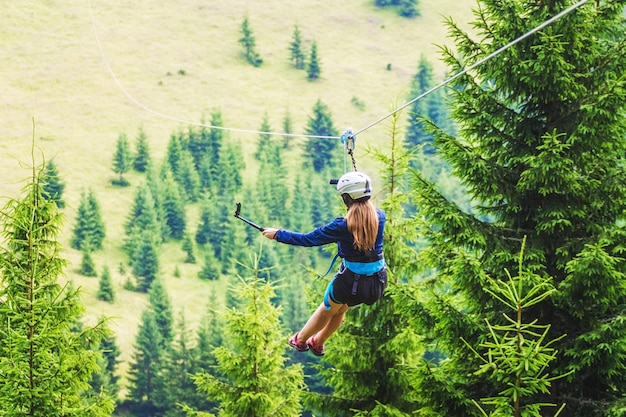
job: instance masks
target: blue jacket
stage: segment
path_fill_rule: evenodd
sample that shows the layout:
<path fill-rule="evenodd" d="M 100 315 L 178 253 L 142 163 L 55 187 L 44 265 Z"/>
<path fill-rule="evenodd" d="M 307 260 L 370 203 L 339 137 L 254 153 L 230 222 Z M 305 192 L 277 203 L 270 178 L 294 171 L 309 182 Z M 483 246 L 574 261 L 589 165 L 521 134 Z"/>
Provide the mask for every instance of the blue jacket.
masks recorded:
<path fill-rule="evenodd" d="M 354 248 L 354 237 L 348 229 L 346 218 L 337 218 L 333 221 L 308 233 L 300 233 L 283 230 L 278 230 L 276 234 L 276 241 L 292 245 L 310 247 L 323 245 L 336 242 L 338 249 L 338 255 L 342 258 L 359 262 L 365 257 L 365 253 Z M 378 232 L 374 248 L 375 253 L 382 256 L 383 250 L 384 227 L 386 216 L 384 211 L 377 209 L 379 223 Z"/>

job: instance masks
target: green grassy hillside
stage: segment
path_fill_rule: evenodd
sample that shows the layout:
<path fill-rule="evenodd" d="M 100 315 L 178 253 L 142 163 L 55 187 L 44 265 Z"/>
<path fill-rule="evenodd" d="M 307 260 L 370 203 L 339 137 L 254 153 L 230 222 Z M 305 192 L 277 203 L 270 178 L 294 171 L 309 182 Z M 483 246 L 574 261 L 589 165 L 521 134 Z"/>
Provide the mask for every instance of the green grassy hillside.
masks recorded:
<path fill-rule="evenodd" d="M 320 98 L 331 110 L 339 131 L 350 125 L 358 130 L 388 113 L 396 105 L 408 100 L 409 83 L 422 53 L 430 58 L 440 78 L 445 74 L 436 45 L 448 44 L 443 16 L 451 16 L 465 26 L 470 19 L 474 0 L 421 0 L 421 18 L 403 19 L 392 10 L 375 9 L 373 0 L 348 0 L 336 3 L 319 1 L 212 1 L 188 0 L 136 1 L 60 0 L 6 2 L 0 22 L 0 41 L 3 55 L 0 61 L 0 126 L 0 203 L 19 194 L 21 180 L 30 173 L 20 162 L 29 162 L 34 118 L 36 143 L 47 159 L 54 158 L 66 184 L 66 226 L 61 239 L 66 248 L 65 255 L 72 263 L 66 274 L 85 290 L 84 298 L 90 317 L 105 315 L 118 317 L 114 323 L 124 360 L 128 360 L 145 297 L 122 290 L 123 278 L 116 266 L 125 259 L 119 248 L 123 225 L 134 190 L 111 187 L 111 160 L 118 134 L 125 131 L 133 143 L 140 126 L 149 137 L 153 157 L 160 160 L 171 132 L 187 128 L 183 121 L 198 122 L 214 109 L 221 109 L 225 126 L 256 130 L 267 113 L 273 130 L 281 131 L 284 114 L 289 110 L 296 133 L 301 133 L 316 101 Z M 119 299 L 114 305 L 98 302 L 94 296 L 98 279 L 80 277 L 75 273 L 81 254 L 68 248 L 68 241 L 81 191 L 93 187 L 100 202 L 107 229 L 105 248 L 93 256 L 99 268 L 106 262 L 110 267 Z M 182 278 L 173 278 L 172 270 L 184 255 L 177 245 L 163 251 L 162 264 L 168 290 L 177 313 L 184 308 L 188 321 L 193 324 L 204 310 L 206 297 L 216 283 L 204 283 L 195 278 L 195 266 L 180 264 Z M 288 60 L 288 46 L 297 23 L 307 45 L 316 40 L 322 69 L 322 79 L 309 83 L 304 72 L 293 69 Z M 258 51 L 265 63 L 256 69 L 245 62 L 238 44 L 240 25 L 246 13 L 254 32 Z M 360 135 L 356 146 L 377 142 L 386 133 L 383 122 Z M 258 135 L 231 132 L 227 138 L 240 140 L 250 150 Z M 352 104 L 353 98 L 365 104 L 363 109 Z M 141 179 L 132 175 L 128 177 L 135 186 Z M 97 45 L 96 32 L 101 43 L 103 55 Z M 105 61 L 109 64 L 114 76 L 108 70 Z"/>

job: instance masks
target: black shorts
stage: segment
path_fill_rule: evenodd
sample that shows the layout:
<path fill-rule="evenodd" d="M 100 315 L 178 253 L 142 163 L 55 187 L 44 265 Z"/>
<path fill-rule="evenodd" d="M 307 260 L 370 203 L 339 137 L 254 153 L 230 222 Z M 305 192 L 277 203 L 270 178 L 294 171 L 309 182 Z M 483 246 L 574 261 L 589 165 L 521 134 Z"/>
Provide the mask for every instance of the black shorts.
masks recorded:
<path fill-rule="evenodd" d="M 330 309 L 329 299 L 338 304 L 345 304 L 352 306 L 363 304 L 371 305 L 382 297 L 387 285 L 387 272 L 384 267 L 379 271 L 371 275 L 362 275 L 356 274 L 347 268 L 342 264 L 339 271 L 328 286 L 324 298 L 324 304 Z"/>

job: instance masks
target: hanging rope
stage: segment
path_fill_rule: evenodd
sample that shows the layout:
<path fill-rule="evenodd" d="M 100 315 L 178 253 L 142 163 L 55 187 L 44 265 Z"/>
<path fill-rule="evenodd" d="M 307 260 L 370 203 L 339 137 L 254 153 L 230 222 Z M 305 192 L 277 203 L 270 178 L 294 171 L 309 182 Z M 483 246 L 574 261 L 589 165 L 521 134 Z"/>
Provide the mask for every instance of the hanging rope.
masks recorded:
<path fill-rule="evenodd" d="M 360 134 L 442 87 L 500 54 L 518 43 L 580 7 L 590 0 L 582 0 L 568 8 L 498 49 L 461 71 L 380 118 L 362 128 L 355 133 L 349 128 L 350 133 L 342 135 L 341 140 L 345 144 L 344 153 L 344 172 L 346 169 L 346 154 L 351 156 L 353 168 L 356 172 L 356 162 L 353 154 L 355 137 Z M 93 30 L 102 59 L 108 71 L 121 91 L 127 96 L 129 100 L 142 109 L 159 117 L 186 124 L 221 130 L 257 134 L 262 134 L 292 137 L 299 137 L 323 139 L 340 139 L 335 136 L 311 135 L 261 131 L 219 126 L 194 122 L 170 116 L 152 109 L 133 97 L 124 87 L 113 71 L 103 49 L 95 22 L 91 0 L 88 1 Z"/>
<path fill-rule="evenodd" d="M 195 122 L 175 117 L 170 116 L 161 112 L 154 110 L 132 96 L 125 88 L 116 75 L 111 66 L 103 49 L 95 21 L 91 0 L 88 0 L 92 26 L 101 57 L 109 73 L 118 87 L 126 96 L 134 104 L 146 111 L 152 114 L 165 119 L 185 124 L 209 128 L 235 132 L 257 134 L 263 134 L 287 137 L 299 137 L 325 139 L 340 139 L 336 136 L 312 135 L 273 132 L 269 132 L 228 127 L 218 126 L 202 123 Z"/>

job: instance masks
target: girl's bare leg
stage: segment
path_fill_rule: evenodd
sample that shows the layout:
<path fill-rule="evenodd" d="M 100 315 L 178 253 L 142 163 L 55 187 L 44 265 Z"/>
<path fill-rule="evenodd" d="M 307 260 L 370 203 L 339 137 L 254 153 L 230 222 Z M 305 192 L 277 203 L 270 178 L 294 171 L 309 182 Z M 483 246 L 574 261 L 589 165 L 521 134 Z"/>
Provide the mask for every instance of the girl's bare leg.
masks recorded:
<path fill-rule="evenodd" d="M 348 305 L 335 303 L 330 299 L 331 308 L 326 311 L 326 306 L 322 303 L 312 315 L 302 329 L 298 334 L 298 342 L 304 342 L 310 337 L 315 335 L 322 330 L 325 341 L 338 327 L 339 327 L 348 308 Z M 321 340 L 319 334 L 315 339 L 317 344 L 323 344 L 317 341 Z"/>
<path fill-rule="evenodd" d="M 315 344 L 320 346 L 324 344 L 329 337 L 339 328 L 344 318 L 345 313 L 349 307 L 345 304 L 340 306 L 340 310 L 327 322 L 326 326 L 319 331 L 315 336 Z"/>

